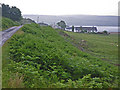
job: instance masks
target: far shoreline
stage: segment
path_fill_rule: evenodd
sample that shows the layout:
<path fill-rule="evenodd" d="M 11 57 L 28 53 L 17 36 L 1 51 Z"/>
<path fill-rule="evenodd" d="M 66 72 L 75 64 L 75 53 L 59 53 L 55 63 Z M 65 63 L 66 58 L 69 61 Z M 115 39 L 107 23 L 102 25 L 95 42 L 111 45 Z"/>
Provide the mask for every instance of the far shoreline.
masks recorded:
<path fill-rule="evenodd" d="M 111 34 L 120 34 L 120 32 L 108 32 Z"/>

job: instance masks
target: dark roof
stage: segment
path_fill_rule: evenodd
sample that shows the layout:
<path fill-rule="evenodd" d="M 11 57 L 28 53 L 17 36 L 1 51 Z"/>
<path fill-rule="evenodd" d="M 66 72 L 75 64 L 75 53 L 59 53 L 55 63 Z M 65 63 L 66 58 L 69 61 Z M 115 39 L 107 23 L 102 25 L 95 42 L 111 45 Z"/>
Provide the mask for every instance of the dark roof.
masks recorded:
<path fill-rule="evenodd" d="M 77 30 L 89 30 L 87 31 L 92 30 L 97 31 L 97 28 L 95 27 L 74 27 L 76 31 Z M 68 29 L 72 29 L 72 27 L 67 27 L 69 28 L 65 28 Z"/>
<path fill-rule="evenodd" d="M 76 30 L 89 30 L 87 31 L 92 30 L 97 31 L 97 28 L 95 27 L 75 27 Z"/>
<path fill-rule="evenodd" d="M 72 29 L 72 27 L 68 27 L 65 29 Z"/>

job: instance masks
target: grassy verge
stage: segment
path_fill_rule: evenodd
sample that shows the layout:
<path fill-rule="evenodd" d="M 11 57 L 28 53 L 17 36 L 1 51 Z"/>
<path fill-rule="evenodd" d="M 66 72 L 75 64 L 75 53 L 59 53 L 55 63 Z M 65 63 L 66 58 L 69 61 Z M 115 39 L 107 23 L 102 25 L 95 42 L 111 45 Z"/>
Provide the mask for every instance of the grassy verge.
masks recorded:
<path fill-rule="evenodd" d="M 24 86 L 22 82 L 22 81 L 21 77 L 23 76 L 19 76 L 17 72 L 14 73 L 8 70 L 8 66 L 11 62 L 11 60 L 9 56 L 9 50 L 10 52 L 9 43 L 11 41 L 11 37 L 10 39 L 8 39 L 2 47 L 2 77 L 3 75 L 2 80 L 2 88 L 10 88 L 14 87 L 15 88 L 19 88 Z M 23 33 L 23 31 L 20 31 L 20 30 L 16 32 L 15 35 L 19 35 Z"/>
<path fill-rule="evenodd" d="M 69 42 L 63 37 L 60 36 L 58 32 L 50 27 L 40 27 L 39 25 L 35 24 L 30 24 L 28 25 L 23 25 L 25 26 L 20 29 L 23 31 L 17 31 L 18 34 L 13 36 L 10 40 L 9 43 L 5 43 L 5 44 L 8 48 L 8 49 L 3 46 L 3 52 L 5 56 L 3 56 L 3 67 L 4 65 L 3 72 L 3 87 L 16 87 L 37 88 L 105 88 L 112 87 L 117 88 L 118 78 L 118 74 L 117 67 L 116 67 L 105 62 L 100 59 L 93 56 L 85 52 L 83 52 L 77 48 Z M 17 86 L 14 84 L 18 82 Z M 7 56 L 7 52 L 9 55 Z M 7 83 L 4 82 L 9 82 Z"/>
<path fill-rule="evenodd" d="M 20 24 L 16 22 L 15 22 L 8 18 L 2 17 L 2 31 L 9 28 L 13 26 L 16 26 Z"/>

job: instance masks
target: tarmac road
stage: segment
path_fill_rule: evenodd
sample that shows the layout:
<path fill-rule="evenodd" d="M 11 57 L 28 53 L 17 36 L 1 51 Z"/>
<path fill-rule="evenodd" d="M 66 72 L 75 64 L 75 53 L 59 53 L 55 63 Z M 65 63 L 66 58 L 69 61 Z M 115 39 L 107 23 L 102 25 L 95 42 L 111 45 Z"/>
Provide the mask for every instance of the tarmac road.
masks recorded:
<path fill-rule="evenodd" d="M 3 31 L 0 31 L 0 47 L 2 47 L 5 42 L 17 31 L 24 25 L 20 25 L 22 26 L 15 26 Z"/>

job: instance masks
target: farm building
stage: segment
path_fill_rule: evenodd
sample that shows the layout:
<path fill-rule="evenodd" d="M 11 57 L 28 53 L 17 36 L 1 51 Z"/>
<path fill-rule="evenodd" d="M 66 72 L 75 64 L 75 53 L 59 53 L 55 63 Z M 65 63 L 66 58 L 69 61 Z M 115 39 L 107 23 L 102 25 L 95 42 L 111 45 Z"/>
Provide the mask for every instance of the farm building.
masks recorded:
<path fill-rule="evenodd" d="M 84 31 L 89 32 L 97 32 L 97 28 L 93 26 L 94 27 L 85 27 L 79 26 L 81 27 L 74 27 L 74 32 L 80 32 Z M 66 30 L 68 31 L 72 31 L 72 27 L 67 27 Z"/>

